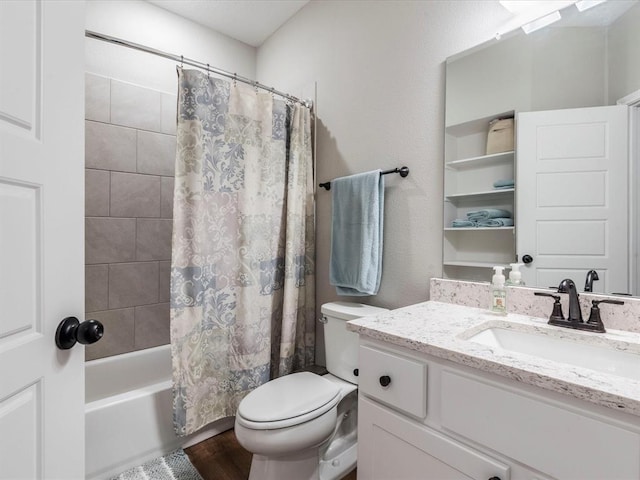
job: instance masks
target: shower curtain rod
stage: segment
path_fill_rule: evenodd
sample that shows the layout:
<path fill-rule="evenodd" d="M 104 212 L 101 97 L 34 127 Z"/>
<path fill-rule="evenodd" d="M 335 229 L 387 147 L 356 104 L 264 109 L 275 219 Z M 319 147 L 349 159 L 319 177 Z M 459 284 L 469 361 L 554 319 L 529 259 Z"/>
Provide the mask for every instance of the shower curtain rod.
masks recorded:
<path fill-rule="evenodd" d="M 240 75 L 223 70 L 198 61 L 162 51 L 115 37 L 88 30 L 85 30 L 86 37 L 111 43 L 165 58 L 178 62 L 182 65 L 187 64 L 209 72 L 233 79 L 260 89 L 265 90 L 293 102 L 299 103 L 309 108 L 312 106 L 312 102 L 300 99 L 292 95 L 282 92 Z"/>

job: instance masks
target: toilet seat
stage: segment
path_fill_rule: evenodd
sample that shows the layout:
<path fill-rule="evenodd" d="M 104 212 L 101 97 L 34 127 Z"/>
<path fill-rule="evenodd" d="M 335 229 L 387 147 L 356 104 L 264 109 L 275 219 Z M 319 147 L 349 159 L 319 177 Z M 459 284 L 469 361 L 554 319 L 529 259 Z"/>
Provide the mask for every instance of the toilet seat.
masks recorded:
<path fill-rule="evenodd" d="M 259 387 L 244 398 L 238 409 L 236 420 L 239 424 L 247 428 L 258 430 L 276 429 L 290 427 L 308 422 L 328 412 L 338 404 L 342 396 L 340 387 L 334 383 L 318 375 L 306 371 L 285 376 L 271 381 Z"/>

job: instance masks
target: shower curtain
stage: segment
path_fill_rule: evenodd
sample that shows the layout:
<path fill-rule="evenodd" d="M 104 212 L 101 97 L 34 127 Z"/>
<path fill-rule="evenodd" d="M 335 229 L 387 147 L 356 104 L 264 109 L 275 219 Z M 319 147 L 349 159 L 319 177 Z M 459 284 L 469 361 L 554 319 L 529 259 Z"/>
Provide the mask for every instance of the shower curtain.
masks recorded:
<path fill-rule="evenodd" d="M 313 181 L 309 108 L 299 105 L 291 105 L 250 87 L 207 76 L 199 71 L 179 69 L 178 120 L 171 278 L 171 344 L 173 367 L 174 425 L 178 435 L 186 435 L 217 419 L 235 414 L 239 403 L 251 390 L 273 378 L 313 363 L 315 343 L 314 228 Z"/>

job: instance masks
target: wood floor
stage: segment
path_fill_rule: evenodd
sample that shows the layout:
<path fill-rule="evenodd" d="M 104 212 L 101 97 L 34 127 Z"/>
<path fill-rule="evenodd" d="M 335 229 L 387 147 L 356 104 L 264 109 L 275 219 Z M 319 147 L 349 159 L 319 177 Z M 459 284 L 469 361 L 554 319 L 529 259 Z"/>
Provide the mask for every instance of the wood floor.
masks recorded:
<path fill-rule="evenodd" d="M 248 480 L 252 455 L 238 444 L 232 429 L 220 434 L 184 450 L 189 458 L 204 480 Z M 356 471 L 348 475 L 342 480 L 357 480 Z M 285 480 L 297 480 L 295 479 L 281 479 Z"/>

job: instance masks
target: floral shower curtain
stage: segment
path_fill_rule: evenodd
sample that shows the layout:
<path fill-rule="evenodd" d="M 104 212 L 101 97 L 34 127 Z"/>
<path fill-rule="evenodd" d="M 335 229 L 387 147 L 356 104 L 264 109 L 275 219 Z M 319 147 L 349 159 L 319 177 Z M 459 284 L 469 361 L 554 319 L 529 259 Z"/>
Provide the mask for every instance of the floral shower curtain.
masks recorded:
<path fill-rule="evenodd" d="M 313 363 L 315 342 L 314 229 L 313 185 L 309 108 L 299 105 L 291 105 L 248 87 L 208 76 L 200 71 L 179 69 L 178 121 L 171 276 L 171 345 L 173 366 L 174 424 L 178 435 L 186 435 L 217 419 L 235 414 L 239 403 L 248 392 L 272 378 Z"/>

